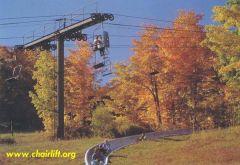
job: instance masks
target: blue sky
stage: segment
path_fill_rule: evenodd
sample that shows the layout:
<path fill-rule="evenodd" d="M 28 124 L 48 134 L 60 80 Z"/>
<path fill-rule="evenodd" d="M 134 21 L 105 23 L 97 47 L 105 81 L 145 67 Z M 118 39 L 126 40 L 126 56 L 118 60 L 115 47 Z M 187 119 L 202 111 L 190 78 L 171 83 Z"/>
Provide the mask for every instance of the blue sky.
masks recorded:
<path fill-rule="evenodd" d="M 0 0 L 0 33 L 0 38 L 11 37 L 18 37 L 35 35 L 42 35 L 43 31 L 41 34 L 36 34 L 44 30 L 44 24 L 48 23 L 45 28 L 49 28 L 49 32 L 54 29 L 55 24 L 54 21 L 57 17 L 28 19 L 11 19 L 3 20 L 2 18 L 16 17 L 35 16 L 60 15 L 73 13 L 74 14 L 95 12 L 97 7 L 98 12 L 106 12 L 116 14 L 121 14 L 133 16 L 152 18 L 158 19 L 164 21 L 153 21 L 138 19 L 124 17 L 115 15 L 115 19 L 112 23 L 118 23 L 135 25 L 139 25 L 151 23 L 155 23 L 161 27 L 171 25 L 165 21 L 171 21 L 176 17 L 179 10 L 194 10 L 196 13 L 205 14 L 201 24 L 211 24 L 212 22 L 211 18 L 212 14 L 212 7 L 216 5 L 221 5 L 225 4 L 226 0 Z M 90 41 L 91 43 L 93 34 L 102 33 L 103 29 L 109 32 L 112 48 L 109 49 L 109 53 L 112 60 L 114 62 L 127 60 L 132 53 L 129 49 L 129 44 L 131 47 L 131 40 L 137 37 L 117 37 L 117 35 L 132 36 L 136 36 L 140 29 L 134 28 L 124 28 L 116 26 L 106 25 L 104 23 L 103 27 L 97 26 L 83 31 L 89 34 Z M 22 38 L 0 39 L 0 45 L 5 45 L 12 46 L 18 44 L 22 44 L 23 40 Z M 48 20 L 48 22 L 34 23 L 2 26 L 1 24 L 7 23 L 27 21 L 34 21 L 37 20 Z M 72 47 L 74 43 L 66 43 L 66 47 Z M 78 16 L 76 20 L 83 18 L 83 16 Z"/>

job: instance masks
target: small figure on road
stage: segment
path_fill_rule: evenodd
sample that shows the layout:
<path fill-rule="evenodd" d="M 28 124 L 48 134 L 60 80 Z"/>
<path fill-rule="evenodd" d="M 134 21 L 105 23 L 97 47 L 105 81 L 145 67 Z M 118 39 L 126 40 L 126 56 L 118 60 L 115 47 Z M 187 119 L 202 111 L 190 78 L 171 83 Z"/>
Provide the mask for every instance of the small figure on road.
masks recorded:
<path fill-rule="evenodd" d="M 99 144 L 96 148 L 95 146 L 94 152 L 92 156 L 92 160 L 91 165 L 103 165 L 105 160 L 105 157 L 101 150 L 101 148 Z"/>
<path fill-rule="evenodd" d="M 100 147 L 101 150 L 104 155 L 107 156 L 111 151 L 110 144 L 108 140 L 106 138 L 104 142 L 104 143 L 101 144 Z"/>
<path fill-rule="evenodd" d="M 146 140 L 146 136 L 144 131 L 138 139 L 138 141 L 142 141 Z"/>

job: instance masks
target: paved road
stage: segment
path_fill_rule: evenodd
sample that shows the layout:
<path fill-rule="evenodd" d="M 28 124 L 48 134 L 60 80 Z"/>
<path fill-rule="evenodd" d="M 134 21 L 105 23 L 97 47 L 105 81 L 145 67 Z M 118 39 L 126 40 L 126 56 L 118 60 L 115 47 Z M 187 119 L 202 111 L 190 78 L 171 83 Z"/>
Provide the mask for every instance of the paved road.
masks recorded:
<path fill-rule="evenodd" d="M 172 130 L 160 132 L 154 132 L 146 133 L 146 138 L 152 140 L 158 139 L 166 137 L 174 136 L 179 135 L 184 135 L 191 134 L 192 132 L 192 130 L 188 129 L 181 129 L 177 130 Z M 111 147 L 110 147 L 112 151 L 115 151 L 132 144 L 134 144 L 138 141 L 136 140 L 142 135 L 132 135 L 134 136 L 130 136 L 114 139 L 110 141 L 109 142 Z M 87 165 L 91 165 L 91 159 L 93 152 L 93 150 L 96 145 L 87 150 L 87 151 L 85 154 L 85 164 Z M 108 156 L 106 159 L 106 163 L 108 160 Z"/>

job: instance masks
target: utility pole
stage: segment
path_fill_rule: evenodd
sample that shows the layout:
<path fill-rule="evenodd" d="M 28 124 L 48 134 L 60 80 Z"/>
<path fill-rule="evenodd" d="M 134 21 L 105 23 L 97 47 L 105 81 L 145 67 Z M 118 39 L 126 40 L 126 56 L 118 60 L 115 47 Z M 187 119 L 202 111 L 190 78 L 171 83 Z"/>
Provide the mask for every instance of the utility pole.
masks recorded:
<path fill-rule="evenodd" d="M 64 138 L 64 40 L 63 36 L 59 36 L 57 40 L 57 55 L 58 53 L 57 62 L 57 98 L 57 102 L 58 116 L 58 120 L 57 137 L 60 138 Z"/>
<path fill-rule="evenodd" d="M 17 49 L 27 49 L 34 50 L 38 48 L 40 48 L 40 50 L 54 50 L 57 48 L 57 53 L 58 57 L 57 62 L 57 103 L 58 119 L 57 138 L 63 139 L 64 137 L 64 40 L 72 40 L 70 39 L 77 40 L 75 39 L 81 40 L 85 40 L 86 36 L 86 34 L 82 34 L 82 30 L 86 28 L 90 27 L 108 20 L 113 21 L 114 17 L 112 14 L 106 13 L 92 13 L 90 17 L 86 19 L 82 20 L 71 25 L 65 27 L 65 25 L 63 28 L 44 36 L 34 40 L 24 45 L 18 45 L 14 47 Z M 51 42 L 57 40 L 57 47 L 56 46 L 56 45 L 51 44 Z"/>
<path fill-rule="evenodd" d="M 156 66 L 152 67 L 152 62 L 150 62 L 150 78 L 152 89 L 154 100 L 156 108 L 157 125 L 158 129 L 162 124 L 161 115 L 160 104 L 158 91 L 158 87 L 156 77 L 157 74 L 159 74 L 159 70 L 158 72 L 155 67 Z M 151 48 L 151 50 L 153 54 L 154 57 L 158 51 L 159 47 L 157 45 L 153 45 Z"/>
<path fill-rule="evenodd" d="M 158 91 L 158 87 L 156 78 L 156 74 L 160 73 L 159 72 L 154 70 L 155 71 L 150 72 L 150 77 L 153 93 L 154 100 L 156 108 L 156 114 L 158 127 L 160 127 L 162 124 L 161 115 L 160 108 L 160 104 Z"/>

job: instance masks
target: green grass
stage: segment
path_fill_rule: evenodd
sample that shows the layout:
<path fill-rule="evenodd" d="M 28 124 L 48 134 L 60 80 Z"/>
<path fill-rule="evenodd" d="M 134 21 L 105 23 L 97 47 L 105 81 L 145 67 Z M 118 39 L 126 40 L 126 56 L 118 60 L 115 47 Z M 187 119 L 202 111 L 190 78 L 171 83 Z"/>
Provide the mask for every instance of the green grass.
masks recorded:
<path fill-rule="evenodd" d="M 103 139 L 98 137 L 94 138 L 85 138 L 73 140 L 69 140 L 53 141 L 51 140 L 42 133 L 18 133 L 14 135 L 14 139 L 16 140 L 16 143 L 12 145 L 4 144 L 0 144 L 0 165 L 56 165 L 80 165 L 84 164 L 84 156 L 87 149 L 92 146 L 103 141 Z M 76 152 L 76 159 L 71 160 L 70 158 L 6 158 L 5 153 L 8 152 L 33 152 L 37 150 L 42 151 L 51 150 L 55 150 L 57 149 L 63 152 Z M 12 137 L 8 134 L 0 134 L 0 138 L 9 138 Z"/>
<path fill-rule="evenodd" d="M 112 165 L 240 165 L 240 127 L 234 127 L 236 128 L 231 128 L 219 130 L 214 130 L 198 133 L 192 135 L 186 136 L 178 136 L 159 140 L 153 141 L 147 141 L 132 145 L 126 148 L 113 153 L 112 158 L 111 156 Z"/>

